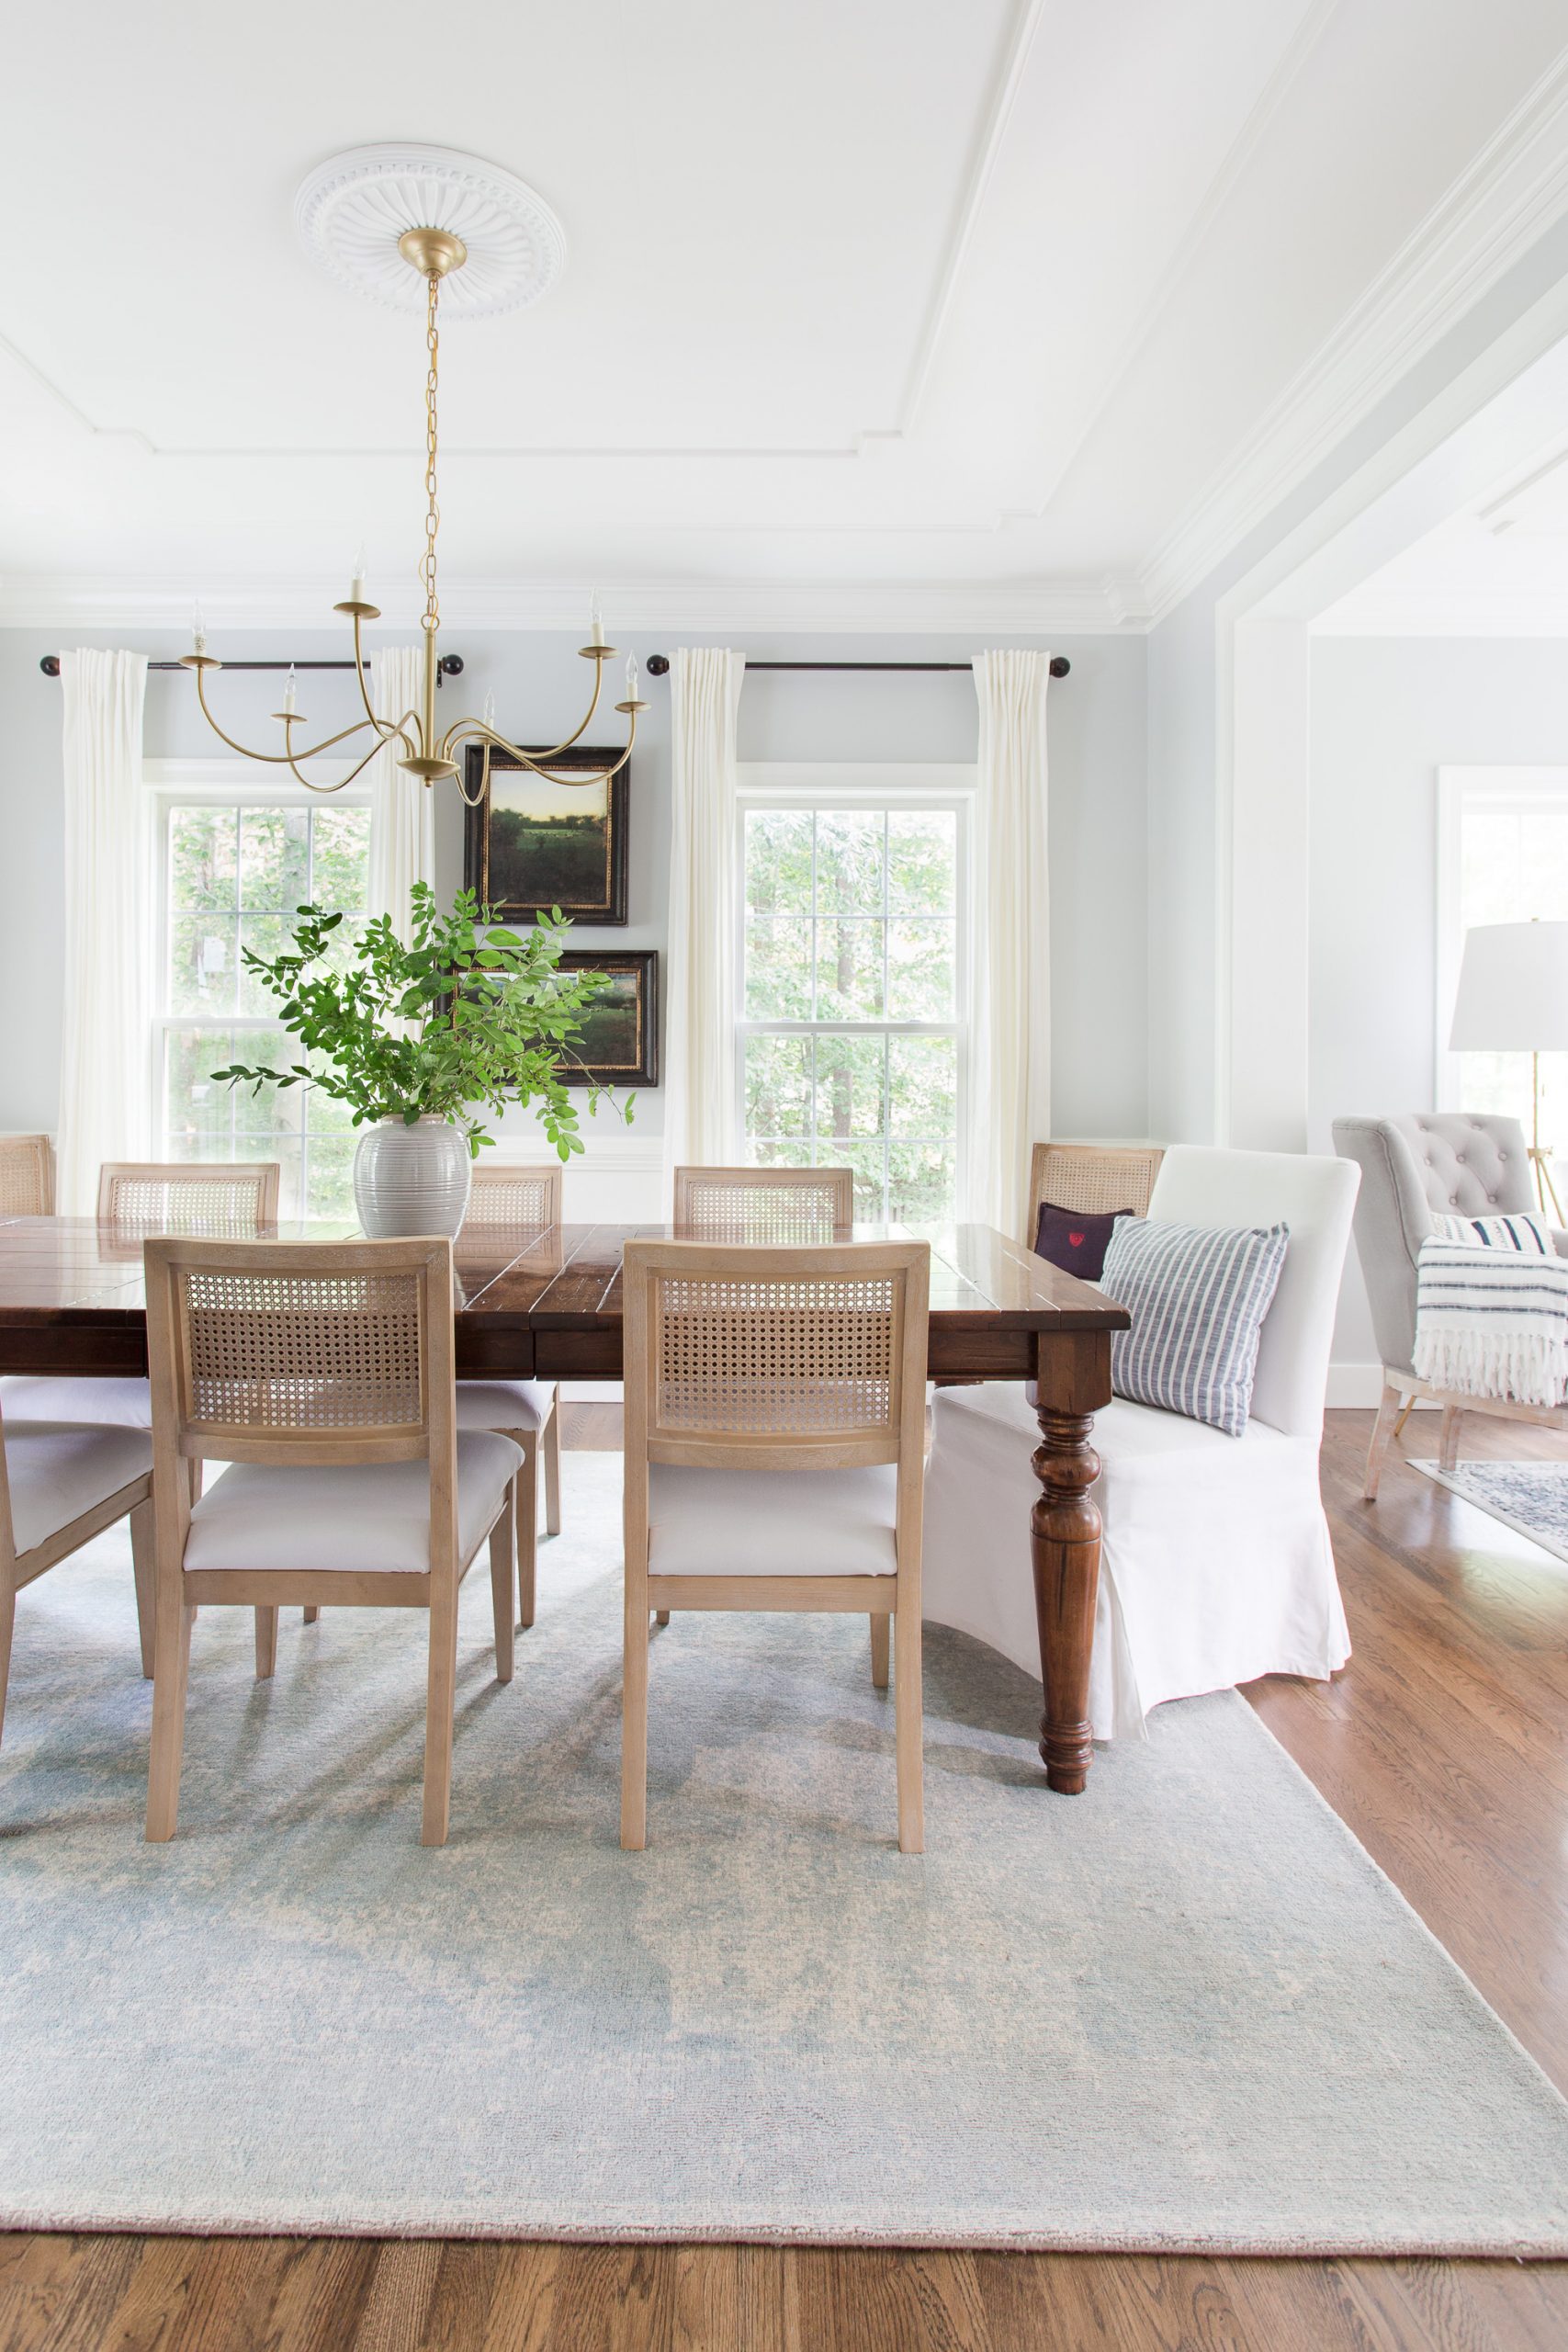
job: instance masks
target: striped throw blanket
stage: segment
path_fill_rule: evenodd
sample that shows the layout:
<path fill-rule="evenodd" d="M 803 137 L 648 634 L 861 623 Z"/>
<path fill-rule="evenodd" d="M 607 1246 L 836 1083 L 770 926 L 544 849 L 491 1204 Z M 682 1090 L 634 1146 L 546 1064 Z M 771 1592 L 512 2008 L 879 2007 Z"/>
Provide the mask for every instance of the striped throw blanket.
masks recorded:
<path fill-rule="evenodd" d="M 1428 1237 L 1419 1250 L 1414 1370 L 1433 1385 L 1460 1393 L 1543 1405 L 1560 1404 L 1568 1391 L 1568 1260 L 1557 1258 L 1546 1233 L 1534 1219 L 1485 1220 L 1514 1230 L 1459 1240 L 1452 1232 L 1461 1220 L 1444 1220 L 1450 1228 Z"/>

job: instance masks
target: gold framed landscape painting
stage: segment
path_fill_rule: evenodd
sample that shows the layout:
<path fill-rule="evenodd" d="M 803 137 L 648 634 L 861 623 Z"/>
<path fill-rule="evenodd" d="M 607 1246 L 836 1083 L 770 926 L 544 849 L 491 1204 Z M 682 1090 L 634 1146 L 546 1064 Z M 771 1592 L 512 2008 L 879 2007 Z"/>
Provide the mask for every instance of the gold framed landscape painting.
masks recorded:
<path fill-rule="evenodd" d="M 605 783 L 602 775 L 620 755 L 616 751 L 575 746 L 551 760 L 552 776 L 542 776 L 499 753 L 491 756 L 488 791 L 466 809 L 465 884 L 504 920 L 530 922 L 555 907 L 577 923 L 622 926 L 627 920 L 627 844 L 628 771 L 625 766 Z M 480 746 L 468 747 L 466 791 L 478 796 L 484 769 Z M 589 779 L 578 785 L 566 780 L 575 770 Z"/>
<path fill-rule="evenodd" d="M 597 971 L 607 975 L 611 985 L 588 1007 L 575 1050 L 578 1061 L 563 1065 L 561 1076 L 567 1086 L 654 1087 L 659 1083 L 659 951 L 649 950 L 574 950 L 562 953 L 558 966 L 562 972 Z"/>

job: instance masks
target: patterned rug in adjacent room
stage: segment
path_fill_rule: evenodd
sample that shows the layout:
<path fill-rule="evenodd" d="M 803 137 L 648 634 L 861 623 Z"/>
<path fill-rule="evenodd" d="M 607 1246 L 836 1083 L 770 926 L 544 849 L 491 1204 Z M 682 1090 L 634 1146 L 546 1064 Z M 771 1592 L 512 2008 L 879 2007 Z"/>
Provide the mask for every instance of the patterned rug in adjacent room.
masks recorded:
<path fill-rule="evenodd" d="M 654 1642 L 649 1849 L 618 1849 L 619 1458 L 569 1456 L 565 1534 L 543 1548 L 538 1616 L 507 1690 L 491 1679 L 483 1567 L 465 1589 L 452 1841 L 439 1851 L 418 1845 L 424 1623 L 415 1612 L 288 1612 L 275 1680 L 254 1684 L 248 1615 L 205 1609 L 197 1626 L 181 1830 L 164 1848 L 140 1841 L 150 1696 L 139 1676 L 128 1554 L 118 1535 L 22 1595 L 0 1788 L 0 2226 L 1263 2251 L 1568 2254 L 1568 2108 L 1239 1698 L 1228 1694 L 1160 1710 L 1150 1740 L 1100 1752 L 1082 1799 L 1047 1795 L 1033 1747 L 1038 1687 L 982 1646 L 933 1628 L 928 1648 L 928 1853 L 896 1851 L 891 1706 L 871 1685 L 863 1620 L 679 1616 Z"/>
<path fill-rule="evenodd" d="M 1492 1460 L 1460 1464 L 1452 1473 L 1443 1471 L 1435 1461 L 1413 1461 L 1410 1466 L 1448 1487 L 1483 1511 L 1528 1537 L 1561 1559 L 1568 1563 L 1568 1464 Z"/>

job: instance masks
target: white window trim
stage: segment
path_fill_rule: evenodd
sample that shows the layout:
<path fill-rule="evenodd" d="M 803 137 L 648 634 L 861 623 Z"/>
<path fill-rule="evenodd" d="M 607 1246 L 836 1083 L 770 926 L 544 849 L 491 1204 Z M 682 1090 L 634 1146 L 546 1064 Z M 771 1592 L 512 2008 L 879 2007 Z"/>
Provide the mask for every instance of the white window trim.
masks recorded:
<path fill-rule="evenodd" d="M 1461 1057 L 1450 1051 L 1448 1045 L 1462 951 L 1461 908 L 1461 821 L 1466 809 L 1487 806 L 1499 814 L 1525 813 L 1545 808 L 1568 809 L 1568 765 L 1506 766 L 1492 764 L 1446 765 L 1438 768 L 1436 932 L 1434 963 L 1435 1105 L 1442 1111 L 1461 1109 Z"/>
<path fill-rule="evenodd" d="M 168 932 L 168 819 L 174 806 L 247 807 L 369 806 L 371 797 L 368 783 L 344 784 L 355 763 L 348 761 L 321 761 L 315 770 L 324 785 L 339 784 L 340 788 L 325 792 L 311 789 L 260 763 L 237 758 L 211 760 L 167 759 L 144 761 L 141 780 L 147 797 L 148 905 L 153 917 L 148 928 L 147 1001 L 154 1008 L 148 1024 L 144 1084 L 151 1109 L 151 1132 L 160 1150 L 165 1131 L 165 1035 L 171 1027 L 190 1026 L 197 1016 L 171 1013 L 165 1002 Z M 236 1015 L 222 1024 L 231 1030 L 258 1031 L 277 1025 L 265 1016 Z"/>
<path fill-rule="evenodd" d="M 735 1160 L 745 1162 L 745 1046 L 750 1035 L 816 1035 L 825 1029 L 839 1033 L 862 1027 L 894 1035 L 954 1035 L 956 1040 L 957 1097 L 956 1208 L 964 1215 L 969 1187 L 966 1106 L 971 1016 L 970 967 L 975 910 L 971 897 L 971 837 L 979 775 L 974 763 L 738 763 L 735 842 L 735 967 L 738 989 L 743 992 L 745 978 L 744 823 L 749 811 L 761 808 L 852 808 L 952 809 L 957 817 L 955 900 L 958 921 L 954 1015 L 951 1021 L 806 1022 L 753 1022 L 744 1017 L 743 993 L 732 1012 L 732 1047 L 735 1074 Z"/>

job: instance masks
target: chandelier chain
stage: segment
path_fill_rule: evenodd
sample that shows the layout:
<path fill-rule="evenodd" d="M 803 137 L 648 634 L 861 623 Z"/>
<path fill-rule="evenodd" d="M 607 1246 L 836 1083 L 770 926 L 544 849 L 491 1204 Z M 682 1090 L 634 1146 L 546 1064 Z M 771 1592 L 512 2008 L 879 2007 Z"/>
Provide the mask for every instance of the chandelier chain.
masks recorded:
<path fill-rule="evenodd" d="M 425 546 L 420 568 L 427 599 L 422 626 L 428 633 L 435 634 L 439 626 L 437 586 L 436 538 L 439 522 L 437 490 L 437 407 L 439 338 L 436 315 L 440 277 L 433 271 L 427 279 L 427 341 L 428 363 L 425 394 L 426 420 L 426 455 L 425 485 L 427 496 Z"/>

